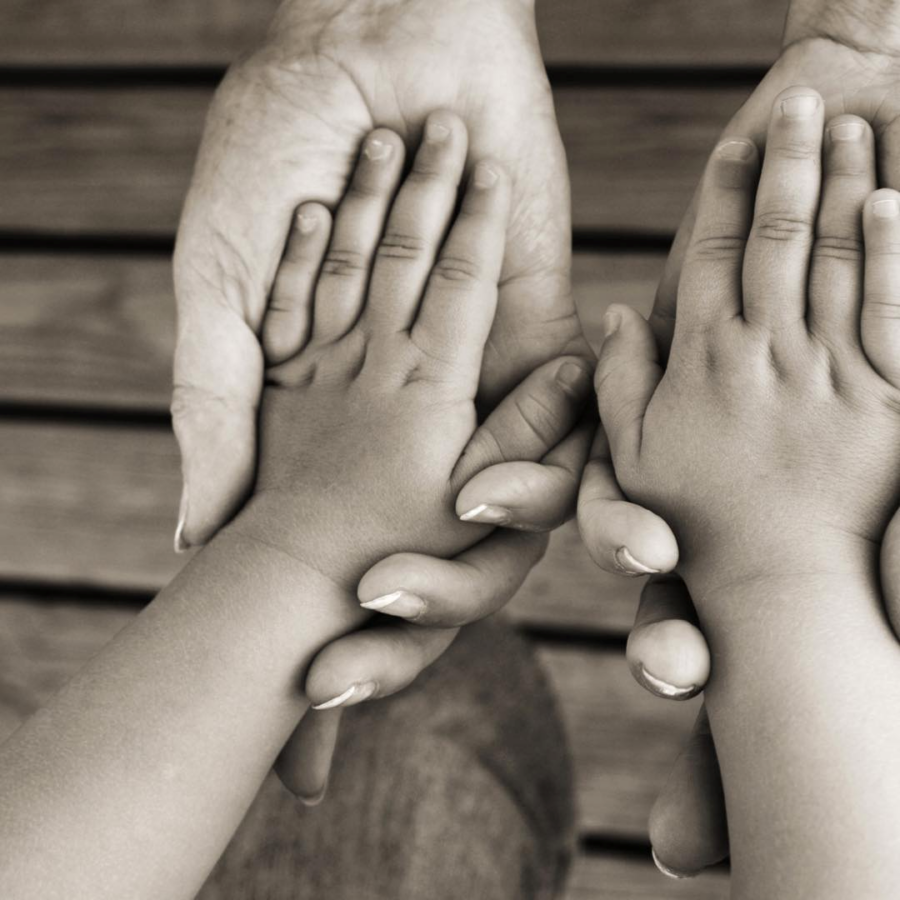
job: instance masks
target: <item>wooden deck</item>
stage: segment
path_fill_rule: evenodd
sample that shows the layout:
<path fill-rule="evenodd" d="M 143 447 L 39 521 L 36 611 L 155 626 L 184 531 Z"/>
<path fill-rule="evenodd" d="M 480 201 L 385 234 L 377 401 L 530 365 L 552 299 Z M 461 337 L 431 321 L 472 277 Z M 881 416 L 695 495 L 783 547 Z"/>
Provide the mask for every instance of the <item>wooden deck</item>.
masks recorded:
<path fill-rule="evenodd" d="M 168 255 L 212 87 L 226 62 L 261 35 L 276 0 L 40 0 L 0 0 L 0 437 L 0 739 L 7 734 L 103 645 L 184 562 L 170 550 L 179 487 L 178 456 L 167 417 L 175 320 Z M 648 309 L 670 239 L 717 133 L 775 55 L 787 0 L 538 0 L 540 28 L 572 171 L 576 241 L 575 280 L 579 309 L 590 334 L 612 298 Z M 639 585 L 598 573 L 570 525 L 554 536 L 550 552 L 511 606 L 518 625 L 533 637 L 561 698 L 576 760 L 582 844 L 567 900 L 724 898 L 728 877 L 717 871 L 685 884 L 662 879 L 651 864 L 645 823 L 650 806 L 692 721 L 697 701 L 679 706 L 656 701 L 631 682 L 622 653 Z"/>

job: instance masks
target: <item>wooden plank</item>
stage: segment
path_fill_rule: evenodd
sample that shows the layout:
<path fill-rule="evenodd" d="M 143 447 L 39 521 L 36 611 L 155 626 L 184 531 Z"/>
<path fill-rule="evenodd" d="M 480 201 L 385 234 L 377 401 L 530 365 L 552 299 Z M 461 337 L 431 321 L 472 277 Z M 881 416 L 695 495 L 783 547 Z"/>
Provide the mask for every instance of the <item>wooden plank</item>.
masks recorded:
<path fill-rule="evenodd" d="M 210 96 L 208 89 L 159 88 L 0 89 L 0 230 L 49 232 L 68 234 L 97 233 L 162 236 L 174 234 Z M 560 88 L 555 96 L 572 176 L 574 221 L 577 228 L 650 233 L 673 233 L 694 190 L 706 157 L 720 131 L 748 93 L 748 89 L 710 88 Z"/>
<path fill-rule="evenodd" d="M 0 402 L 41 406 L 150 411 L 165 414 L 170 398 L 175 319 L 170 260 L 146 256 L 32 253 L 28 254 L 0 254 Z M 624 302 L 648 313 L 664 258 L 661 254 L 600 252 L 575 254 L 573 278 L 576 303 L 589 339 L 598 343 L 600 321 L 609 301 Z"/>
<path fill-rule="evenodd" d="M 102 5 L 81 0 L 7 0 L 0 7 L 0 65 L 73 65 L 188 66 L 225 64 L 261 41 L 278 0 L 200 0 L 187 4 L 173 0 L 106 0 Z M 681 65 L 762 65 L 770 63 L 777 53 L 787 0 L 644 0 L 640 5 L 628 0 L 538 0 L 537 11 L 538 28 L 545 60 L 549 65 L 656 66 Z"/>
<path fill-rule="evenodd" d="M 173 436 L 165 429 L 7 422 L 0 425 L 0 579 L 65 585 L 73 583 L 107 589 L 156 591 L 170 580 L 187 559 L 174 553 L 171 544 L 180 489 L 178 454 Z M 625 635 L 633 620 L 640 582 L 602 573 L 593 564 L 572 523 L 553 536 L 550 550 L 512 603 L 519 622 L 543 628 L 589 630 Z"/>
<path fill-rule="evenodd" d="M 605 851 L 597 854 L 581 854 L 575 859 L 563 900 L 676 900 L 682 898 L 693 900 L 727 900 L 729 893 L 729 879 L 726 872 L 719 870 L 704 873 L 693 879 L 677 881 L 662 876 L 652 863 L 646 860 Z"/>
<path fill-rule="evenodd" d="M 633 682 L 621 652 L 557 646 L 539 646 L 539 655 L 556 689 L 570 741 L 575 768 L 582 831 L 646 840 L 646 823 L 649 809 L 689 731 L 699 700 L 683 704 L 664 703 L 649 695 Z M 0 599 L 0 740 L 4 739 L 29 715 L 40 706 L 136 614 L 136 609 L 49 600 L 43 603 L 8 595 Z"/>

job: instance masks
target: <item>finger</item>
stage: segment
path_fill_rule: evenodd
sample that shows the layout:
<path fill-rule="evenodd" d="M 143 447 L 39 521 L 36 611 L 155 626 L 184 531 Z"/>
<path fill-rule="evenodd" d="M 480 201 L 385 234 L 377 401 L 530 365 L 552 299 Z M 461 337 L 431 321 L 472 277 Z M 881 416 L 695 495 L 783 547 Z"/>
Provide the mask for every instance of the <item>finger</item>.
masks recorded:
<path fill-rule="evenodd" d="M 173 399 L 171 407 L 172 420 L 182 459 L 183 490 L 175 539 L 176 551 L 202 545 L 230 520 L 246 499 L 255 478 L 257 411 L 263 377 L 263 356 L 256 336 L 244 321 L 236 316 L 222 315 L 219 306 L 205 307 L 198 303 L 179 317 L 179 338 L 175 354 Z"/>
<path fill-rule="evenodd" d="M 580 487 L 577 508 L 579 529 L 589 553 L 598 566 L 608 572 L 635 576 L 672 571 L 678 563 L 677 541 L 669 526 L 659 516 L 626 500 L 616 480 L 608 444 L 604 431 L 601 426 L 597 431 Z"/>
<path fill-rule="evenodd" d="M 408 329 L 415 315 L 438 250 L 451 220 L 457 201 L 458 188 L 464 171 L 467 148 L 467 135 L 464 123 L 453 113 L 443 110 L 430 114 L 424 126 L 423 139 L 412 166 L 395 199 L 377 251 L 364 319 L 374 328 L 383 328 L 393 331 Z"/>
<path fill-rule="evenodd" d="M 338 708 L 333 710 L 309 711 L 292 734 L 276 761 L 274 768 L 282 783 L 307 806 L 317 806 L 325 797 L 341 720 L 342 710 Z"/>
<path fill-rule="evenodd" d="M 655 340 L 646 321 L 634 310 L 619 304 L 612 304 L 603 319 L 604 336 L 595 376 L 595 384 L 601 421 L 608 439 L 616 469 L 636 463 L 640 448 L 644 415 L 651 398 L 662 376 L 662 370 L 658 363 Z"/>
<path fill-rule="evenodd" d="M 402 172 L 404 149 L 403 141 L 392 131 L 380 127 L 367 136 L 348 187 L 335 215 L 331 239 L 315 290 L 312 341 L 330 342 L 344 335 L 356 321 L 362 308 L 374 254 L 382 234 L 384 221 Z"/>
<path fill-rule="evenodd" d="M 881 561 L 881 570 L 880 574 L 888 617 L 895 633 L 900 640 L 900 510 L 894 516 L 889 524 L 882 544 L 880 557 Z"/>
<path fill-rule="evenodd" d="M 850 341 L 858 345 L 860 306 L 862 299 L 862 213 L 865 200 L 876 187 L 874 136 L 868 122 L 853 116 L 839 116 L 828 123 L 825 136 L 822 198 L 817 220 L 810 274 L 807 318 L 811 332 L 831 345 Z"/>
<path fill-rule="evenodd" d="M 661 363 L 665 366 L 673 338 L 676 320 L 678 290 L 686 252 L 692 239 L 700 188 L 699 184 L 687 210 L 681 221 L 666 260 L 662 276 L 657 288 L 653 309 L 648 321 L 656 339 Z"/>
<path fill-rule="evenodd" d="M 468 521 L 491 521 L 504 527 L 536 531 L 550 531 L 574 516 L 580 482 L 595 427 L 595 416 L 585 416 L 582 422 L 538 463 L 521 461 L 497 464 L 479 472 L 465 485 L 457 496 L 456 511 Z"/>
<path fill-rule="evenodd" d="M 452 485 L 459 493 L 456 506 L 458 514 L 467 520 L 496 524 L 510 524 L 513 520 L 512 509 L 501 504 L 493 511 L 489 508 L 496 497 L 493 492 L 498 485 L 498 476 L 488 476 L 486 469 L 504 463 L 539 462 L 571 434 L 591 397 L 591 372 L 588 363 L 580 357 L 564 357 L 545 364 L 533 372 L 504 398 L 474 434 L 452 476 Z M 585 446 L 576 439 L 570 447 L 572 452 L 547 460 L 548 465 L 560 467 L 566 462 L 577 465 L 577 449 Z M 514 474 L 534 479 L 533 470 L 519 467 Z M 529 484 L 522 482 L 512 491 L 527 491 Z M 485 480 L 473 484 L 476 477 L 483 472 Z M 561 471 L 556 476 L 557 482 L 566 475 Z M 481 495 L 479 487 L 491 490 Z"/>
<path fill-rule="evenodd" d="M 277 272 L 263 322 L 261 339 L 267 363 L 273 365 L 283 362 L 297 353 L 307 341 L 312 319 L 313 290 L 328 243 L 331 227 L 331 217 L 327 208 L 317 203 L 307 203 L 299 207 L 294 217 L 283 256 Z"/>
<path fill-rule="evenodd" d="M 676 330 L 683 328 L 698 330 L 720 321 L 740 315 L 742 290 L 741 277 L 745 249 L 750 228 L 758 171 L 758 153 L 754 143 L 744 139 L 725 139 L 716 147 L 706 167 L 691 240 L 686 252 L 680 283 Z"/>
<path fill-rule="evenodd" d="M 462 201 L 461 208 L 431 272 L 422 302 L 411 331 L 412 340 L 427 355 L 456 362 L 461 371 L 468 369 L 475 373 L 480 369 L 485 344 L 494 318 L 505 245 L 511 195 L 511 183 L 504 169 L 495 160 L 483 160 L 476 165 Z M 477 373 L 472 382 L 473 397 L 477 384 Z"/>
<path fill-rule="evenodd" d="M 873 193 L 866 202 L 863 215 L 865 243 L 864 291 L 861 320 L 861 335 L 863 348 L 871 364 L 880 375 L 896 387 L 900 387 L 900 193 L 890 189 L 882 189 Z"/>
<path fill-rule="evenodd" d="M 661 871 L 673 877 L 690 877 L 726 858 L 728 854 L 728 836 L 725 803 L 720 770 L 705 708 L 702 708 L 687 746 L 678 758 L 667 782 L 652 808 L 649 829 L 654 858 Z"/>
<path fill-rule="evenodd" d="M 429 626 L 455 627 L 479 620 L 501 608 L 517 591 L 532 568 L 542 557 L 547 545 L 547 536 L 527 532 L 498 531 L 450 561 L 413 553 L 397 554 L 379 562 L 362 577 L 358 589 L 358 597 L 364 608 Z"/>
<path fill-rule="evenodd" d="M 708 646 L 699 628 L 692 602 L 683 581 L 671 579 L 651 579 L 644 588 L 626 648 L 626 659 L 636 680 L 650 692 L 667 699 L 685 700 L 697 695 L 704 687 L 710 674 L 710 655 Z"/>
<path fill-rule="evenodd" d="M 809 88 L 791 88 L 778 96 L 772 111 L 763 166 L 757 193 L 754 220 L 745 255 L 744 316 L 747 321 L 773 328 L 799 321 L 805 317 L 809 260 L 812 245 L 821 184 L 821 154 L 824 106 L 820 96 Z"/>
<path fill-rule="evenodd" d="M 325 647 L 315 658 L 307 674 L 305 691 L 315 710 L 348 707 L 369 699 L 386 697 L 406 687 L 447 649 L 459 631 L 455 628 L 430 628 L 397 620 L 383 620 L 383 623 L 350 634 Z"/>

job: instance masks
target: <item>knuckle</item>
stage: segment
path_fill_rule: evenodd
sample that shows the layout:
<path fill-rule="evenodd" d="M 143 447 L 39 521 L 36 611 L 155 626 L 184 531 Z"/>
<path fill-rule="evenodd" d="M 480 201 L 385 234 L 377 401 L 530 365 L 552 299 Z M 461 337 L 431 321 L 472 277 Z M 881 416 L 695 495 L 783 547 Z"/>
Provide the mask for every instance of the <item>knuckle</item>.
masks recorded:
<path fill-rule="evenodd" d="M 793 242 L 807 240 L 811 232 L 812 224 L 808 216 L 792 211 L 774 209 L 764 210 L 758 213 L 754 222 L 753 231 L 755 236 L 766 241 Z"/>
<path fill-rule="evenodd" d="M 733 261 L 742 257 L 746 242 L 743 236 L 732 236 L 716 234 L 696 238 L 691 251 L 693 258 L 699 261 Z"/>
<path fill-rule="evenodd" d="M 863 251 L 863 241 L 858 237 L 823 234 L 817 236 L 813 250 L 814 257 L 821 259 L 829 259 L 844 260 L 855 262 L 860 259 Z"/>
<path fill-rule="evenodd" d="M 377 251 L 378 256 L 382 258 L 413 260 L 419 260 L 424 257 L 428 248 L 428 243 L 421 238 L 403 233 L 388 231 L 383 237 Z"/>
<path fill-rule="evenodd" d="M 814 159 L 818 160 L 821 150 L 817 139 L 796 137 L 783 139 L 769 149 L 768 153 L 777 160 L 792 161 L 808 161 Z"/>
<path fill-rule="evenodd" d="M 900 320 L 900 303 L 897 298 L 890 295 L 876 294 L 868 294 L 865 299 L 863 310 L 863 315 L 868 318 L 883 320 Z"/>
<path fill-rule="evenodd" d="M 365 255 L 357 251 L 350 250 L 330 249 L 326 255 L 321 268 L 322 273 L 326 275 L 334 275 L 340 277 L 357 277 L 368 270 L 368 261 Z"/>
<path fill-rule="evenodd" d="M 482 267 L 476 261 L 456 256 L 443 256 L 437 262 L 432 272 L 432 279 L 438 283 L 451 284 L 456 287 L 467 287 L 472 286 L 481 281 L 482 273 Z"/>
<path fill-rule="evenodd" d="M 542 444 L 552 446 L 557 442 L 559 427 L 559 417 L 557 411 L 535 394 L 529 394 L 521 398 L 516 398 L 515 405 L 525 426 L 535 435 Z"/>

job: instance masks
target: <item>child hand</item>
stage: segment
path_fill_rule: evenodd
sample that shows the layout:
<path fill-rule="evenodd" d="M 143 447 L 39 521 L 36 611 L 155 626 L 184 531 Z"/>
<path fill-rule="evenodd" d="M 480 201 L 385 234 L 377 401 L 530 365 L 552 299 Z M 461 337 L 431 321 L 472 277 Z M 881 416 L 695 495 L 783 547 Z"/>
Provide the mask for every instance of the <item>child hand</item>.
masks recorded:
<path fill-rule="evenodd" d="M 412 171 L 400 188 L 405 146 L 395 133 L 379 128 L 368 137 L 347 193 L 331 224 L 327 210 L 316 203 L 301 206 L 274 289 L 272 303 L 262 327 L 263 346 L 269 363 L 260 423 L 260 464 L 255 491 L 236 527 L 284 550 L 350 590 L 369 566 L 394 552 L 412 550 L 446 557 L 478 541 L 490 528 L 460 521 L 453 508 L 457 492 L 474 473 L 464 453 L 478 425 L 474 403 L 484 348 L 492 323 L 505 241 L 510 185 L 499 165 L 486 160 L 473 167 L 458 216 L 454 217 L 467 149 L 465 128 L 453 114 L 437 113 L 430 117 Z M 588 382 L 582 360 L 568 362 L 585 388 Z"/>
<path fill-rule="evenodd" d="M 648 506 L 673 525 L 681 550 L 681 567 L 701 608 L 697 587 L 800 573 L 869 571 L 900 490 L 900 309 L 895 286 L 900 283 L 900 208 L 896 191 L 877 191 L 873 135 L 865 121 L 844 115 L 828 123 L 823 184 L 821 170 L 823 103 L 811 90 L 795 88 L 782 94 L 775 103 L 754 207 L 758 163 L 756 148 L 746 140 L 721 142 L 705 173 L 698 218 L 680 282 L 675 337 L 665 373 L 658 364 L 654 340 L 646 323 L 628 308 L 611 308 L 596 377 L 601 417 L 609 435 L 617 476 L 629 497 Z"/>

